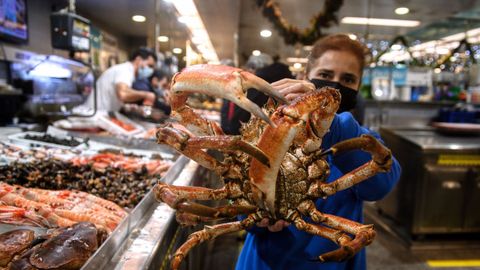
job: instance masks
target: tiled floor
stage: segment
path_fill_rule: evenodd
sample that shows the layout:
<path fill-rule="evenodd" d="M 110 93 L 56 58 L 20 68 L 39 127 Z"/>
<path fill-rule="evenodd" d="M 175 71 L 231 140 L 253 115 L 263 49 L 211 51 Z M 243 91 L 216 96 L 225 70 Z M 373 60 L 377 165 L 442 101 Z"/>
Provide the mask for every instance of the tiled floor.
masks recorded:
<path fill-rule="evenodd" d="M 367 248 L 367 269 L 372 270 L 381 270 L 385 269 L 398 270 L 417 270 L 421 269 L 432 270 L 461 270 L 480 269 L 480 267 L 451 267 L 433 268 L 428 266 L 427 260 L 449 260 L 480 259 L 480 247 L 470 244 L 462 247 L 450 248 L 447 242 L 443 242 L 437 245 L 417 245 L 420 247 L 412 250 L 400 239 L 384 230 L 380 224 L 375 224 L 378 217 L 371 217 L 373 211 L 367 211 L 366 219 L 366 223 L 374 223 L 378 232 L 376 240 Z M 222 236 L 208 244 L 208 250 L 206 260 L 206 264 L 203 269 L 234 269 L 236 259 L 241 246 L 241 237 L 236 234 Z"/>

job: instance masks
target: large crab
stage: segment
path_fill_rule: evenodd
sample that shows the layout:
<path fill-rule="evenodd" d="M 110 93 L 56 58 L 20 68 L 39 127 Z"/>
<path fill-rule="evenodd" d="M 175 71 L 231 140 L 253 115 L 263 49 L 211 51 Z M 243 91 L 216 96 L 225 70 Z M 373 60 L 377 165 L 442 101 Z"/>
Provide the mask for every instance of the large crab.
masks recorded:
<path fill-rule="evenodd" d="M 216 172 L 227 182 L 220 190 L 197 187 L 176 186 L 159 183 L 155 188 L 156 198 L 177 210 L 176 218 L 182 225 L 193 225 L 197 223 L 246 215 L 244 220 L 208 226 L 190 235 L 188 239 L 176 252 L 172 260 L 172 269 L 178 269 L 182 260 L 195 245 L 223 234 L 250 228 L 266 217 L 272 222 L 282 220 L 292 223 L 297 229 L 329 239 L 339 245 L 339 249 L 318 256 L 318 261 L 341 261 L 349 258 L 371 243 L 376 235 L 372 225 L 365 225 L 317 210 L 314 203 L 317 198 L 325 198 L 350 187 L 380 172 L 387 172 L 391 165 L 391 152 L 371 136 L 365 135 L 336 144 L 329 149 L 321 149 L 322 138 L 328 131 L 340 101 L 340 93 L 332 88 L 324 88 L 304 94 L 288 104 L 267 82 L 243 70 L 231 67 L 210 65 L 195 65 L 187 68 L 174 76 L 171 89 L 172 93 L 171 102 L 173 115 L 183 126 L 168 125 L 158 129 L 157 134 L 158 143 L 166 144 L 205 167 Z M 202 93 L 229 100 L 253 114 L 252 119 L 244 125 L 240 136 L 226 136 L 216 122 L 203 119 L 185 104 L 190 93 Z M 329 166 L 324 156 L 334 154 L 359 148 L 371 154 L 372 160 L 351 172 L 330 183 L 325 182 L 329 173 Z M 245 92 L 250 88 L 255 88 L 275 99 L 278 103 L 271 100 L 263 110 L 246 98 Z M 233 204 L 215 208 L 203 205 L 193 201 L 230 199 Z M 220 161 L 208 155 L 207 148 L 224 152 L 225 158 Z M 307 223 L 302 217 L 310 217 L 314 223 Z"/>

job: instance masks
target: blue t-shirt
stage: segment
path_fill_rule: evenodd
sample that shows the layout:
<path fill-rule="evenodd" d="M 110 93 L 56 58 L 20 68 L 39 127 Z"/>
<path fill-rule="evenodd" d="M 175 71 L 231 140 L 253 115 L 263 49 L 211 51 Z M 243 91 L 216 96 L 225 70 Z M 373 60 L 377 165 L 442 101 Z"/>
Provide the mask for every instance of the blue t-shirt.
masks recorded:
<path fill-rule="evenodd" d="M 349 269 L 362 270 L 366 269 L 366 257 L 364 248 L 351 259 L 341 263 L 334 262 L 324 263 L 316 262 L 311 260 L 322 254 L 337 249 L 337 245 L 328 239 L 313 235 L 297 230 L 293 224 L 279 232 L 271 232 L 264 228 L 255 227 L 249 230 L 242 250 L 237 262 L 236 270 L 298 270 L 310 270 L 317 269 L 340 270 Z M 320 212 L 340 216 L 363 224 L 363 201 L 374 201 L 383 198 L 394 186 L 400 177 L 401 169 L 397 160 L 393 159 L 393 164 L 389 173 L 380 173 L 348 189 L 339 192 L 325 199 L 318 199 L 315 204 Z M 329 132 L 323 137 L 322 149 L 327 149 L 336 143 L 365 134 L 370 134 L 380 140 L 380 136 L 376 133 L 360 126 L 348 111 L 335 116 Z M 356 150 L 328 158 L 331 172 L 328 182 L 332 182 L 352 170 L 371 160 L 371 155 L 360 150 Z M 312 221 L 306 218 L 307 223 Z"/>

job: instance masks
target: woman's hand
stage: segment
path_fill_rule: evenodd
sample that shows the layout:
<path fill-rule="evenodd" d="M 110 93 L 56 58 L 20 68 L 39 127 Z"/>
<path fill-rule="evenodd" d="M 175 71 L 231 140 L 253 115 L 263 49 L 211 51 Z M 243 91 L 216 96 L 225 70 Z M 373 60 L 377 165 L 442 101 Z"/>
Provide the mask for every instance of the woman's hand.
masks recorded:
<path fill-rule="evenodd" d="M 273 225 L 269 225 L 269 219 L 267 218 L 263 218 L 261 221 L 256 224 L 259 227 L 268 227 L 268 230 L 272 232 L 278 232 L 282 230 L 283 230 L 283 228 L 287 227 L 291 224 L 290 223 L 283 220 L 279 220 Z"/>
<path fill-rule="evenodd" d="M 272 83 L 272 87 L 285 97 L 288 101 L 291 101 L 307 92 L 315 90 L 315 86 L 311 83 L 307 81 L 303 80 L 287 79 L 282 79 L 282 80 Z"/>

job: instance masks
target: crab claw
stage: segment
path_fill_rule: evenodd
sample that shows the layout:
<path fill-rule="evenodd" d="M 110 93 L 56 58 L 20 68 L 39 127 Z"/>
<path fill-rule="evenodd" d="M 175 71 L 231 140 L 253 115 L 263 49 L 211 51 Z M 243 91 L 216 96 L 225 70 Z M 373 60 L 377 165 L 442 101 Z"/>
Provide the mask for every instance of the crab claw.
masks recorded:
<path fill-rule="evenodd" d="M 175 75 L 172 81 L 172 91 L 175 95 L 184 92 L 190 92 L 206 94 L 232 101 L 240 107 L 260 118 L 272 125 L 274 124 L 265 113 L 261 109 L 261 108 L 247 98 L 245 94 L 249 88 L 254 88 L 263 93 L 270 96 L 283 103 L 288 103 L 282 95 L 277 92 L 264 80 L 250 73 L 237 68 L 227 66 L 215 65 L 194 65 L 184 69 Z"/>

